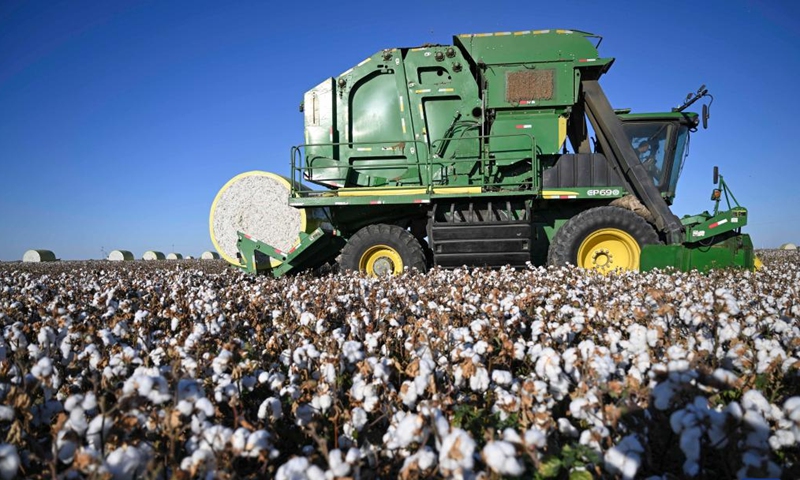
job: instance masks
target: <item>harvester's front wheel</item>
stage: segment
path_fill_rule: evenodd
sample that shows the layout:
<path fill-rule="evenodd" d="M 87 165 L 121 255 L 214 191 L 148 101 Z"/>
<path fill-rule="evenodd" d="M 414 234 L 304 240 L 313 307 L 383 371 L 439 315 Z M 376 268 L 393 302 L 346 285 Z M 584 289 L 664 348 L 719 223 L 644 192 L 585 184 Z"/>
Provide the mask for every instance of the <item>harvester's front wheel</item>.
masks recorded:
<path fill-rule="evenodd" d="M 339 260 L 340 267 L 344 270 L 360 271 L 372 276 L 395 275 L 401 274 L 406 266 L 410 269 L 415 268 L 421 272 L 426 272 L 426 261 L 424 252 L 421 245 L 411 233 L 397 225 L 377 224 L 364 227 L 349 239 L 342 251 Z"/>
<path fill-rule="evenodd" d="M 548 254 L 548 264 L 559 266 L 569 263 L 584 268 L 606 273 L 617 270 L 639 270 L 640 266 L 641 246 L 660 242 L 658 236 L 651 225 L 634 212 L 619 207 L 603 206 L 584 211 L 567 221 L 556 233 L 551 243 Z"/>

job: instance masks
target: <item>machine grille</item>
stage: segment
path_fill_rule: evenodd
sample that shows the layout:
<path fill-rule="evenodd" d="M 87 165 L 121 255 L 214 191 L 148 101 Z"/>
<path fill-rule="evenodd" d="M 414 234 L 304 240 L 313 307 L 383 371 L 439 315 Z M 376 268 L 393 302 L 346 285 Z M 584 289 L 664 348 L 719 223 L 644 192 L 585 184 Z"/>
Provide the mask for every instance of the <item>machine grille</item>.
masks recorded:
<path fill-rule="evenodd" d="M 551 69 L 543 69 L 541 70 L 532 70 L 509 72 L 506 75 L 506 100 L 510 103 L 519 103 L 534 100 L 551 100 L 554 95 L 554 88 L 555 72 Z"/>

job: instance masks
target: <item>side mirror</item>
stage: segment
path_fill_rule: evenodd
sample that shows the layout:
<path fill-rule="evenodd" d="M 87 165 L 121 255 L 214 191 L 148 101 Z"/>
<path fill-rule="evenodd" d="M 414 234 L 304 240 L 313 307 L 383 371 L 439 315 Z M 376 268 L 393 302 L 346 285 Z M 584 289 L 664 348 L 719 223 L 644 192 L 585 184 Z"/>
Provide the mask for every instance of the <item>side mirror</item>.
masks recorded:
<path fill-rule="evenodd" d="M 704 104 L 702 107 L 702 124 L 704 129 L 708 129 L 708 120 L 710 116 L 710 113 L 708 105 Z"/>
<path fill-rule="evenodd" d="M 713 184 L 718 184 L 719 180 L 719 171 L 718 166 L 714 166 L 713 169 Z"/>

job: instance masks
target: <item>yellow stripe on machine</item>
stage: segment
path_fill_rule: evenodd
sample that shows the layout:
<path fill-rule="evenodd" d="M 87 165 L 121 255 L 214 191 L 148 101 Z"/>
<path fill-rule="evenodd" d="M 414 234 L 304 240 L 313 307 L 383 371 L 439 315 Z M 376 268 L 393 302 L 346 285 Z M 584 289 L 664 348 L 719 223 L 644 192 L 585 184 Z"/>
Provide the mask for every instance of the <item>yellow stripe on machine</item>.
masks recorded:
<path fill-rule="evenodd" d="M 558 199 L 567 196 L 576 196 L 580 193 L 571 191 L 551 190 L 543 190 L 541 193 L 542 197 L 546 199 Z"/>
<path fill-rule="evenodd" d="M 477 186 L 472 186 L 466 187 L 434 187 L 433 191 L 435 195 L 436 194 L 478 194 L 482 192 L 481 187 Z"/>
<path fill-rule="evenodd" d="M 387 195 L 422 195 L 427 193 L 427 188 L 408 188 L 396 187 L 394 188 L 371 189 L 367 188 L 343 189 L 337 190 L 338 196 L 343 197 L 382 196 Z M 433 194 L 478 194 L 482 192 L 481 187 L 477 186 L 458 186 L 454 187 L 434 187 Z"/>
<path fill-rule="evenodd" d="M 337 190 L 338 196 L 343 197 L 381 196 L 386 195 L 421 195 L 426 193 L 426 188 L 393 188 L 372 190 L 368 188 L 357 188 L 355 189 L 341 189 Z"/>

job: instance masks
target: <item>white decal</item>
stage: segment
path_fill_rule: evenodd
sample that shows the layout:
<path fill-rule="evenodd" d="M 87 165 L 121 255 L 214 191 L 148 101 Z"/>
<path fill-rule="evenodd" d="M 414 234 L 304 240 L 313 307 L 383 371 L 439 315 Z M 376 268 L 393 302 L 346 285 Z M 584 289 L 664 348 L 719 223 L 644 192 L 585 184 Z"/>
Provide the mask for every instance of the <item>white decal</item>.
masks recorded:
<path fill-rule="evenodd" d="M 617 189 L 591 189 L 587 191 L 587 195 L 592 196 L 618 196 L 621 192 Z"/>

